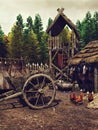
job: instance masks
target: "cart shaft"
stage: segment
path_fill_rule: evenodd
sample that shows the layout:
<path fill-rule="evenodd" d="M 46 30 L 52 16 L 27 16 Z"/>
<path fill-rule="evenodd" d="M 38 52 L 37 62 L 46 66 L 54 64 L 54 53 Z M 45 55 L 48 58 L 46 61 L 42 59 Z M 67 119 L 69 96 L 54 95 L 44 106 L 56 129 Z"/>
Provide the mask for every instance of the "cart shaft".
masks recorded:
<path fill-rule="evenodd" d="M 21 93 L 23 92 L 17 92 L 17 93 L 10 95 L 0 99 L 0 102 L 10 99 L 17 97 L 23 94 Z"/>

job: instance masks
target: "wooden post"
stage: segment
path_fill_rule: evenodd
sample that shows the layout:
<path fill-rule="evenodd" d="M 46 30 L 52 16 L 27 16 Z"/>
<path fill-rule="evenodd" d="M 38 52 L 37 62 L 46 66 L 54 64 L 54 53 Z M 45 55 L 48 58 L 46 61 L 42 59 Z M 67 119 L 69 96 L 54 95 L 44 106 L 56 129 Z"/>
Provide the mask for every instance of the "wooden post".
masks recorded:
<path fill-rule="evenodd" d="M 51 31 L 49 32 L 50 38 L 51 39 L 49 45 L 50 43 L 49 52 L 49 67 L 51 70 L 52 66 L 51 67 L 52 60 L 52 53 L 51 55 L 52 51 L 51 53 L 52 49 L 52 42 Z"/>
<path fill-rule="evenodd" d="M 59 36 L 55 37 L 55 40 L 56 44 L 58 50 L 59 47 L 59 37 L 57 37 Z"/>
<path fill-rule="evenodd" d="M 71 55 L 73 58 L 74 54 L 74 31 L 72 29 L 72 55 Z"/>
<path fill-rule="evenodd" d="M 56 37 L 54 37 L 55 49 L 57 49 Z"/>
<path fill-rule="evenodd" d="M 98 68 L 95 67 L 94 70 L 94 86 L 95 92 L 98 92 Z"/>
<path fill-rule="evenodd" d="M 55 48 L 54 37 L 52 37 L 52 38 L 53 50 Z"/>
<path fill-rule="evenodd" d="M 48 50 L 50 46 L 50 39 L 48 37 Z"/>

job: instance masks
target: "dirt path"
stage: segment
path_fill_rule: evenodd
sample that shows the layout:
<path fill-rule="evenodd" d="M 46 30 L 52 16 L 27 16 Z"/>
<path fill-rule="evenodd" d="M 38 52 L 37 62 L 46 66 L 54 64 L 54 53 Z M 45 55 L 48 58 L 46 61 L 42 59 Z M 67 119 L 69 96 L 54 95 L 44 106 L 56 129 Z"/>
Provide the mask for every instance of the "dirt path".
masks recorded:
<path fill-rule="evenodd" d="M 77 105 L 79 106 L 72 104 L 69 100 L 69 92 L 63 92 L 57 91 L 56 100 L 52 105 L 50 108 L 39 110 L 33 110 L 29 108 L 28 107 L 28 106 L 23 107 L 16 99 L 13 99 L 6 102 L 0 103 L 0 130 L 98 130 L 98 109 L 90 109 L 86 108 L 86 106 L 87 102 L 85 102 L 81 105 Z M 12 105 L 13 101 L 15 105 L 15 106 Z"/>

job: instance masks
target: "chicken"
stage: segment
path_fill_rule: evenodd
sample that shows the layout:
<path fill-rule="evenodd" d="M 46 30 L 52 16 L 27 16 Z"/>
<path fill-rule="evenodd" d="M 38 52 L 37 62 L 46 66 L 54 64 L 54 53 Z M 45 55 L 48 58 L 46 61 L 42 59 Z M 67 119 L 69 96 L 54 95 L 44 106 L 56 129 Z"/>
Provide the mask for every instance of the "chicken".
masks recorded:
<path fill-rule="evenodd" d="M 77 98 L 76 97 L 75 93 L 70 93 L 70 100 L 73 101 Z"/>
<path fill-rule="evenodd" d="M 93 101 L 93 95 L 94 94 L 90 93 L 88 95 L 88 100 L 89 102 Z"/>
<path fill-rule="evenodd" d="M 83 93 L 79 93 L 81 94 L 78 96 L 76 96 L 75 102 L 78 103 L 82 102 L 83 100 Z"/>
<path fill-rule="evenodd" d="M 71 93 L 70 96 L 70 100 L 75 103 L 82 103 L 83 99 L 83 95 L 84 96 L 82 92 L 81 91 L 80 95 L 76 95 L 75 93 Z"/>

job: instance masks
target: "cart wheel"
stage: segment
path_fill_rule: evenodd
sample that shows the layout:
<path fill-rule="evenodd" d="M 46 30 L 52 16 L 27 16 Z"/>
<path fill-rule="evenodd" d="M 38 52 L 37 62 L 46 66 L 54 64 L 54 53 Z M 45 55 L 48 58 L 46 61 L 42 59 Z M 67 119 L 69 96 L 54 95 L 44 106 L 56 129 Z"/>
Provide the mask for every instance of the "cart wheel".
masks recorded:
<path fill-rule="evenodd" d="M 53 101 L 55 97 L 56 93 L 56 88 L 55 90 L 54 82 L 51 77 L 45 74 L 36 74 L 31 76 L 30 76 L 25 83 L 23 87 L 23 97 L 28 106 L 34 109 L 40 109 L 48 107 Z"/>

